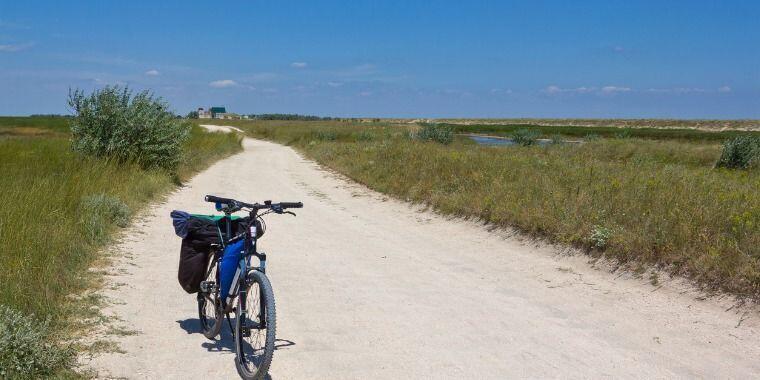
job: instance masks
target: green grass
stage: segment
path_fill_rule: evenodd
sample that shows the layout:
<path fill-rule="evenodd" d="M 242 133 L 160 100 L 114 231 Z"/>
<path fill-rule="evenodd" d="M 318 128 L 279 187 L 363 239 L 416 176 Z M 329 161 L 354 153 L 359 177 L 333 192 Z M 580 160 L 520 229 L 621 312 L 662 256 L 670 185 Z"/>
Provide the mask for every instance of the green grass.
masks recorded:
<path fill-rule="evenodd" d="M 748 130 L 760 131 L 760 120 L 743 119 L 727 120 L 693 119 L 578 119 L 552 119 L 530 118 L 513 118 L 511 119 L 438 119 L 434 122 L 458 124 L 482 124 L 515 125 L 556 126 L 608 127 L 625 128 L 696 129 L 713 131 L 728 130 Z"/>
<path fill-rule="evenodd" d="M 69 132 L 69 118 L 54 116 L 17 117 L 0 116 L 0 136 L 7 134 L 34 134 L 33 132 L 45 134 L 58 134 L 67 135 Z"/>
<path fill-rule="evenodd" d="M 660 266 L 693 279 L 710 289 L 721 289 L 745 297 L 760 300 L 760 171 L 713 169 L 722 149 L 718 141 L 654 140 L 636 138 L 600 139 L 584 144 L 564 144 L 541 147 L 484 147 L 457 141 L 449 146 L 410 140 L 406 128 L 366 123 L 324 122 L 276 123 L 235 121 L 252 136 L 269 139 L 294 146 L 322 164 L 340 172 L 378 191 L 404 199 L 431 205 L 441 213 L 482 219 L 494 225 L 511 227 L 558 242 L 584 248 L 594 256 L 604 256 L 626 263 Z M 335 139 L 321 140 L 314 137 L 318 131 L 334 133 Z M 375 139 L 356 139 L 357 131 L 375 134 Z"/>
<path fill-rule="evenodd" d="M 241 150 L 240 138 L 232 134 L 207 133 L 194 126 L 185 150 L 186 154 L 177 174 L 173 175 L 159 170 L 144 170 L 133 164 L 124 164 L 79 156 L 71 150 L 68 137 L 55 117 L 44 121 L 3 117 L 0 121 L 9 131 L 0 137 L 0 186 L 3 196 L 3 205 L 0 209 L 0 268 L 0 303 L 42 319 L 50 318 L 55 331 L 66 331 L 65 327 L 82 316 L 82 304 L 72 301 L 71 295 L 81 294 L 88 286 L 87 270 L 98 257 L 97 251 L 108 241 L 107 237 L 118 228 L 117 223 L 126 211 L 130 216 L 215 160 Z M 29 134 L 28 127 L 54 133 Z M 92 225 L 91 220 L 101 220 L 104 224 Z"/>
<path fill-rule="evenodd" d="M 454 129 L 456 133 L 488 134 L 502 136 L 508 136 L 525 129 L 537 131 L 541 136 L 547 138 L 553 135 L 559 135 L 578 138 L 583 138 L 590 134 L 611 138 L 620 137 L 622 133 L 627 137 L 661 140 L 665 139 L 699 141 L 717 142 L 741 135 L 747 135 L 760 136 L 760 131 L 740 131 L 736 130 L 716 131 L 708 131 L 685 128 L 660 128 L 648 127 L 624 128 L 609 126 L 589 126 L 518 124 L 440 124 Z"/>

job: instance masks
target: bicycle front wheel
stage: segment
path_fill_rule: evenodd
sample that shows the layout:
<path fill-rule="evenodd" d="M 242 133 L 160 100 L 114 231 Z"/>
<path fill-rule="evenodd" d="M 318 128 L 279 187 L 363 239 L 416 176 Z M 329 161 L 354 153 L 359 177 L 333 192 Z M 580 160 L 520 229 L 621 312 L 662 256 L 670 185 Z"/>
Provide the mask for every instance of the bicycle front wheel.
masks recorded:
<path fill-rule="evenodd" d="M 272 287 L 267 277 L 258 270 L 251 270 L 246 277 L 246 288 L 238 296 L 236 311 L 237 316 L 235 330 L 236 365 L 239 375 L 244 379 L 265 379 L 274 353 L 276 323 L 275 316 L 275 305 Z"/>

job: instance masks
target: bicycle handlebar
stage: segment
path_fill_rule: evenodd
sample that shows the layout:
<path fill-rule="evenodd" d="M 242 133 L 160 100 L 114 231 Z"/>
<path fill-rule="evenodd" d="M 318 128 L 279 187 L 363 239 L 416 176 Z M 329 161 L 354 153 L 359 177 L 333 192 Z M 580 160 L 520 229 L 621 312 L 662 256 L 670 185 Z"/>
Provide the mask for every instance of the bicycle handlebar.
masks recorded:
<path fill-rule="evenodd" d="M 301 202 L 280 202 L 279 204 L 283 209 L 288 208 L 301 208 L 303 207 L 303 203 Z"/>
<path fill-rule="evenodd" d="M 206 195 L 205 197 L 205 201 L 215 203 L 233 203 L 236 201 L 235 200 L 227 198 L 218 197 L 213 195 Z"/>
<path fill-rule="evenodd" d="M 208 202 L 227 204 L 233 206 L 232 208 L 249 208 L 253 210 L 271 209 L 278 210 L 276 209 L 282 210 L 290 208 L 303 208 L 303 202 L 287 202 L 273 203 L 270 201 L 266 201 L 262 204 L 256 203 L 252 204 L 235 200 L 230 198 L 219 197 L 212 195 L 206 195 L 204 199 Z"/>

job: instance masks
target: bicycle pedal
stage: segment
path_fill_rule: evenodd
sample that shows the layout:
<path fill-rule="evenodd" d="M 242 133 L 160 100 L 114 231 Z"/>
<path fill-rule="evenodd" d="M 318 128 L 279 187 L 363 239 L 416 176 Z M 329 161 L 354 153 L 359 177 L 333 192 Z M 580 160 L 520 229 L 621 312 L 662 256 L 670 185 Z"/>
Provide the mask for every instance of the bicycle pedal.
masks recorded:
<path fill-rule="evenodd" d="M 215 291 L 215 282 L 213 281 L 202 281 L 200 284 L 200 290 L 205 293 L 211 293 Z"/>

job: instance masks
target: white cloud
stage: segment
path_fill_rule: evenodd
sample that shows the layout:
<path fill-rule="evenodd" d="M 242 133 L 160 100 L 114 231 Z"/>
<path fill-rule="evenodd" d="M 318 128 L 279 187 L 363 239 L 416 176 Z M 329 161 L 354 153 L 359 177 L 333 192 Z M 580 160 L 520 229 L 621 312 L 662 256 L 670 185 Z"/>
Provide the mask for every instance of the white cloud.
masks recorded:
<path fill-rule="evenodd" d="M 363 91 L 359 93 L 360 96 L 365 97 L 371 96 L 373 93 L 370 91 Z"/>
<path fill-rule="evenodd" d="M 609 86 L 604 86 L 606 87 L 602 87 L 601 92 L 605 94 L 611 94 L 623 92 L 630 92 L 631 88 L 627 87 Z"/>
<path fill-rule="evenodd" d="M 215 88 L 226 88 L 238 86 L 238 83 L 233 80 L 229 79 L 225 79 L 223 80 L 219 80 L 213 81 L 209 83 L 209 86 Z"/>
<path fill-rule="evenodd" d="M 708 90 L 701 88 L 677 87 L 675 88 L 650 88 L 646 90 L 646 92 L 653 93 L 659 93 L 664 94 L 668 93 L 677 94 L 686 94 L 701 93 L 705 93 L 709 92 Z"/>
<path fill-rule="evenodd" d="M 675 88 L 674 87 L 673 92 L 678 94 L 693 93 L 703 93 L 707 92 L 707 90 L 700 88 Z"/>
<path fill-rule="evenodd" d="M 146 71 L 144 74 L 148 76 L 156 76 L 160 75 L 159 71 L 154 69 L 153 69 Z"/>
<path fill-rule="evenodd" d="M 16 52 L 28 49 L 35 45 L 33 44 L 35 43 L 28 42 L 30 43 L 16 44 L 0 44 L 0 52 Z"/>
<path fill-rule="evenodd" d="M 340 87 L 345 83 L 339 82 L 327 82 L 327 85 L 334 88 Z"/>
<path fill-rule="evenodd" d="M 294 68 L 300 68 L 298 69 L 305 68 L 309 65 L 305 62 L 292 62 L 290 66 Z"/>
<path fill-rule="evenodd" d="M 723 86 L 717 89 L 717 91 L 721 93 L 728 93 L 732 91 L 731 87 L 727 86 Z"/>
<path fill-rule="evenodd" d="M 554 95 L 565 93 L 571 93 L 582 94 L 594 92 L 598 89 L 595 87 L 588 87 L 582 86 L 584 87 L 570 88 L 562 88 L 555 85 L 551 85 L 547 87 L 541 91 L 547 94 Z"/>
<path fill-rule="evenodd" d="M 621 46 L 614 46 L 612 49 L 614 52 L 621 53 L 625 51 L 625 48 Z"/>
<path fill-rule="evenodd" d="M 585 86 L 573 88 L 562 88 L 555 85 L 551 85 L 542 90 L 542 92 L 549 95 L 570 94 L 584 94 L 607 95 L 611 95 L 619 93 L 624 93 L 634 91 L 630 87 L 612 86 L 604 86 L 600 88 L 596 87 L 587 87 Z"/>

